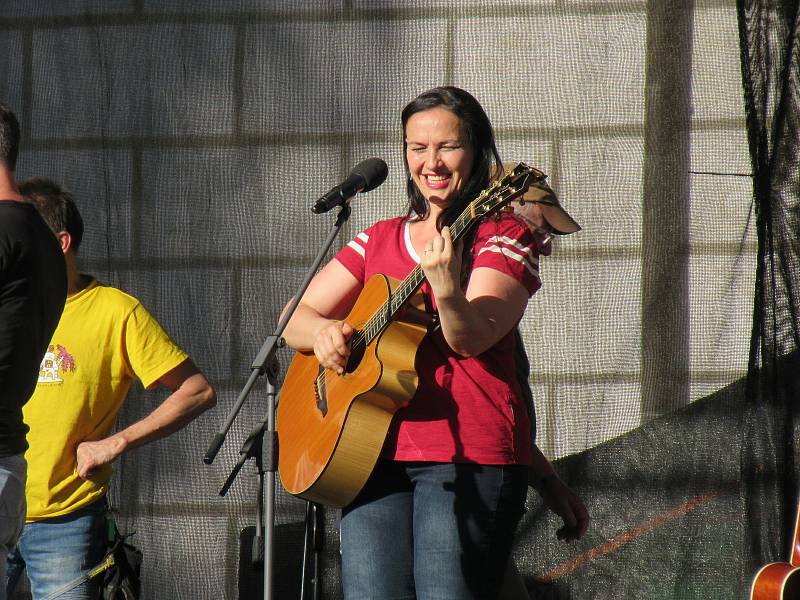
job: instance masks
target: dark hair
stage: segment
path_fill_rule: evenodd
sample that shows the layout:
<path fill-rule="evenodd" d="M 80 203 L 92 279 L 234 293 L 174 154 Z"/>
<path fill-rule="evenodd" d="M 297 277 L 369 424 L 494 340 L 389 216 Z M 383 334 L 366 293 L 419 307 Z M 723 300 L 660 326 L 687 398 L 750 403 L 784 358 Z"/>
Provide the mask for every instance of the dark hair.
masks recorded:
<path fill-rule="evenodd" d="M 470 176 L 449 207 L 442 213 L 437 224 L 438 229 L 451 223 L 476 196 L 488 185 L 491 173 L 501 168 L 501 160 L 495 142 L 494 130 L 488 117 L 479 102 L 469 93 L 459 88 L 450 86 L 442 86 L 423 92 L 405 106 L 401 114 L 405 147 L 405 133 L 407 122 L 413 114 L 439 107 L 450 111 L 459 118 L 466 139 L 475 153 L 475 161 Z M 428 214 L 431 207 L 412 180 L 405 152 L 403 156 L 407 179 L 407 193 L 409 200 L 408 216 L 414 213 L 424 219 Z"/>
<path fill-rule="evenodd" d="M 13 171 L 16 166 L 20 140 L 20 126 L 17 118 L 12 109 L 7 105 L 0 103 L 0 162 Z"/>
<path fill-rule="evenodd" d="M 20 193 L 30 202 L 34 204 L 43 219 L 55 234 L 64 231 L 68 232 L 72 239 L 72 248 L 76 253 L 82 241 L 84 226 L 82 218 L 71 194 L 54 181 L 44 177 L 35 177 L 25 180 L 19 184 Z"/>

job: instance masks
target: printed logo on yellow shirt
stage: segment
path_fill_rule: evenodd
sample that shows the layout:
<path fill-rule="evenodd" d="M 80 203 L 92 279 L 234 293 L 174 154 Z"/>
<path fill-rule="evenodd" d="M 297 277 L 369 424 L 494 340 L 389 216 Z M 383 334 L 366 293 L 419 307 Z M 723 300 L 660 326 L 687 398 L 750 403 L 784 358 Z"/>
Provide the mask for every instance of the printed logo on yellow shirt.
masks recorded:
<path fill-rule="evenodd" d="M 76 367 L 73 356 L 69 353 L 65 347 L 58 345 L 50 345 L 40 364 L 38 383 L 53 383 L 59 384 L 64 381 L 59 375 L 75 371 Z"/>

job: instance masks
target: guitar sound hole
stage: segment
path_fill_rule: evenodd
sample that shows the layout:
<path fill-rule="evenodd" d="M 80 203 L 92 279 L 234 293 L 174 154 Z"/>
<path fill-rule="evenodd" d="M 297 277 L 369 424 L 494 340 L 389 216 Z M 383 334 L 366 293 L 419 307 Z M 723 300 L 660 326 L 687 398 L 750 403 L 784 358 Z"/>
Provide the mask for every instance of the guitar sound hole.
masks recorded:
<path fill-rule="evenodd" d="M 359 339 L 360 340 L 354 340 L 351 346 L 351 352 L 345 370 L 348 373 L 353 373 L 359 366 L 363 358 L 366 349 L 366 345 L 363 340 Z"/>

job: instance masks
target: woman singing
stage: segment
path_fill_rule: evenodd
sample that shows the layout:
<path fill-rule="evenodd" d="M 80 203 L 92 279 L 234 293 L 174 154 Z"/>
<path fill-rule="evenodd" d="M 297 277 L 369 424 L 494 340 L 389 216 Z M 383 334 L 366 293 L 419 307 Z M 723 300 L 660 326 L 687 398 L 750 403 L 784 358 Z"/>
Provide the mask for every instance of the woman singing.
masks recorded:
<path fill-rule="evenodd" d="M 431 311 L 437 312 L 439 327 L 426 336 L 416 353 L 417 391 L 409 405 L 396 413 L 379 462 L 358 497 L 343 510 L 341 525 L 343 586 L 346 599 L 443 599 L 496 598 L 510 554 L 515 529 L 523 512 L 531 453 L 531 424 L 515 371 L 515 330 L 530 296 L 539 288 L 538 249 L 534 235 L 520 219 L 507 210 L 480 222 L 469 235 L 454 245 L 448 226 L 485 187 L 501 164 L 490 121 L 475 97 L 456 87 L 438 87 L 420 95 L 403 108 L 402 120 L 409 209 L 407 215 L 378 222 L 355 237 L 316 275 L 283 334 L 292 348 L 313 352 L 321 365 L 342 375 L 347 362 L 353 326 L 345 320 L 368 278 L 379 273 L 403 280 L 419 263 L 427 279 L 422 289 Z"/>

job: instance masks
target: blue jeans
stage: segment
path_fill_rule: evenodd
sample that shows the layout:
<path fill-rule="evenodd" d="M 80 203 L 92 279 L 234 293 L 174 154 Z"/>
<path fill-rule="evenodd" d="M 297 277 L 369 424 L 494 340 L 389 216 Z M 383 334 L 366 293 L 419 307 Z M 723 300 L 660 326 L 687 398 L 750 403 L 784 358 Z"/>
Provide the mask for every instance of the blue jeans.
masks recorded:
<path fill-rule="evenodd" d="M 7 591 L 11 594 L 24 570 L 26 569 L 34 600 L 93 600 L 98 597 L 99 579 L 87 580 L 86 573 L 103 559 L 107 545 L 107 533 L 106 520 L 107 504 L 105 498 L 67 515 L 25 524 L 17 546 L 8 558 L 8 578 Z"/>
<path fill-rule="evenodd" d="M 497 596 L 511 551 L 515 530 L 524 510 L 527 482 L 526 466 L 490 466 L 471 464 L 406 463 L 381 461 L 354 503 L 343 509 L 341 525 L 342 575 L 345 598 L 356 600 L 381 599 L 454 600 L 491 599 Z"/>
<path fill-rule="evenodd" d="M 5 579 L 6 558 L 17 542 L 23 527 L 26 509 L 25 494 L 25 484 L 27 465 L 23 454 L 0 458 L 0 583 Z M 5 589 L 0 584 L 0 600 L 6 600 Z"/>

